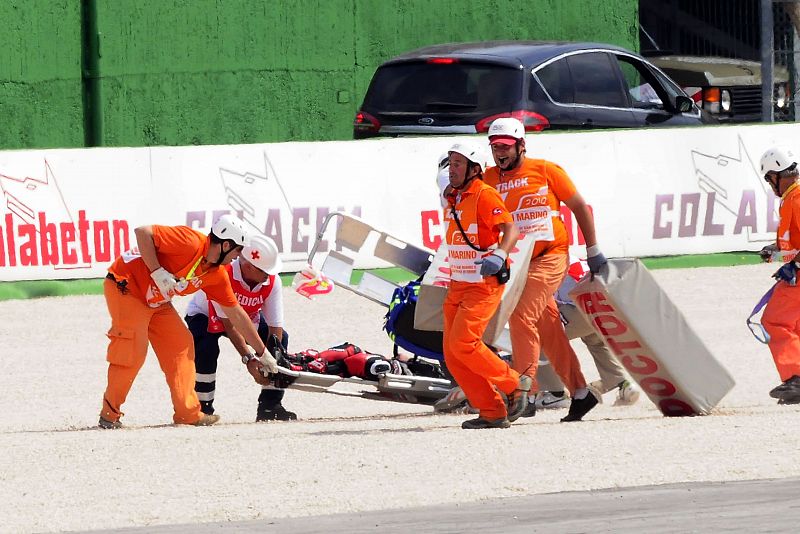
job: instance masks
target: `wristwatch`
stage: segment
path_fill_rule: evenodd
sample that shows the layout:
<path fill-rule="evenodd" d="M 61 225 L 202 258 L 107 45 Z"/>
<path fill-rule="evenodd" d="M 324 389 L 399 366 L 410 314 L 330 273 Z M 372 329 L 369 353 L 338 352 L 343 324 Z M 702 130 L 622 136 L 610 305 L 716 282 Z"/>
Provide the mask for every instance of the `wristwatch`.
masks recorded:
<path fill-rule="evenodd" d="M 241 356 L 242 362 L 243 364 L 247 365 L 251 360 L 258 359 L 257 355 L 253 353 L 249 353 Z"/>

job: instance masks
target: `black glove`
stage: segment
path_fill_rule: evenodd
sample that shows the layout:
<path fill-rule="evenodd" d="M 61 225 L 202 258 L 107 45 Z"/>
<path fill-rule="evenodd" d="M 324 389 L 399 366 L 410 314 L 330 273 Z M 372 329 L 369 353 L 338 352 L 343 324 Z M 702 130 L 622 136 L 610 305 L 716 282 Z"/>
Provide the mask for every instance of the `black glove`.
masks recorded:
<path fill-rule="evenodd" d="M 268 338 L 266 343 L 266 347 L 269 353 L 272 354 L 276 361 L 278 366 L 286 368 L 291 368 L 288 359 L 288 352 L 281 342 L 275 334 L 271 334 Z"/>
<path fill-rule="evenodd" d="M 270 376 L 270 380 L 275 387 L 282 389 L 284 389 L 291 385 L 296 379 L 296 377 L 285 374 L 279 371 L 280 372 L 275 373 Z"/>
<path fill-rule="evenodd" d="M 491 276 L 500 271 L 505 263 L 508 254 L 503 249 L 495 249 L 492 253 L 474 262 L 476 265 L 480 265 L 480 272 L 481 276 Z"/>
<path fill-rule="evenodd" d="M 781 280 L 787 282 L 791 286 L 796 286 L 796 277 L 797 271 L 800 266 L 797 262 L 793 261 L 789 261 L 782 266 L 779 270 L 774 273 L 772 277 L 777 280 Z"/>
<path fill-rule="evenodd" d="M 607 263 L 607 260 L 596 244 L 592 246 L 587 248 L 587 263 L 589 267 L 591 273 L 595 274 L 599 273 L 601 267 Z"/>

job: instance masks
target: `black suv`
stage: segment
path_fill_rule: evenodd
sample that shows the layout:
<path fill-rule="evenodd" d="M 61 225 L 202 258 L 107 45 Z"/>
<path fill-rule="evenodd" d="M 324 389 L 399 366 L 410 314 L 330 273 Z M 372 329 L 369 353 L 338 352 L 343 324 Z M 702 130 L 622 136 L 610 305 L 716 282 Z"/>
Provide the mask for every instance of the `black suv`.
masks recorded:
<path fill-rule="evenodd" d="M 375 73 L 354 123 L 354 138 L 406 135 L 484 133 L 495 118 L 512 116 L 521 120 L 528 131 L 552 129 L 619 128 L 655 126 L 686 126 L 712 122 L 667 75 L 637 54 L 613 45 L 589 43 L 522 41 L 496 41 L 490 42 L 448 44 L 426 47 L 396 57 L 382 64 Z"/>

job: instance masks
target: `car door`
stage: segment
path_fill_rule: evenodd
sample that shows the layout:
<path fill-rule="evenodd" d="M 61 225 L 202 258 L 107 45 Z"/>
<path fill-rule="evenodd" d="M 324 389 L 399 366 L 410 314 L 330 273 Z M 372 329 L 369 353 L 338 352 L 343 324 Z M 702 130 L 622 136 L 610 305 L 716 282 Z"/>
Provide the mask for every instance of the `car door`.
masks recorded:
<path fill-rule="evenodd" d="M 529 92 L 530 109 L 547 117 L 551 129 L 568 129 L 576 127 L 573 85 L 570 72 L 565 58 L 561 58 L 532 69 Z"/>
<path fill-rule="evenodd" d="M 618 53 L 612 56 L 622 75 L 622 79 L 632 106 L 632 112 L 641 126 L 666 126 L 695 125 L 700 124 L 700 117 L 699 110 L 693 108 L 690 112 L 682 113 L 675 108 L 676 97 L 685 94 L 671 80 L 638 58 L 625 54 Z"/>
<path fill-rule="evenodd" d="M 604 51 L 589 51 L 570 55 L 565 58 L 571 74 L 573 88 L 575 116 L 577 126 L 583 128 L 625 128 L 640 126 L 630 107 L 630 101 L 623 87 L 618 68 L 610 54 Z"/>

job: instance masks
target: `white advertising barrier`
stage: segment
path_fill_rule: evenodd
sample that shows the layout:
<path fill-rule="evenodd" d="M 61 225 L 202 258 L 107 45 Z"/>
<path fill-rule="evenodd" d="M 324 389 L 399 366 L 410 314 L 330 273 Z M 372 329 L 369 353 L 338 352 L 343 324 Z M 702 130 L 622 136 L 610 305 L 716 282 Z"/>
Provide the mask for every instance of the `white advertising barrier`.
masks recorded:
<path fill-rule="evenodd" d="M 132 245 L 134 227 L 147 224 L 186 224 L 207 232 L 216 216 L 231 211 L 240 213 L 250 226 L 276 240 L 287 272 L 303 267 L 316 232 L 327 213 L 338 210 L 351 213 L 401 239 L 435 251 L 441 243 L 442 221 L 436 181 L 438 157 L 456 141 L 476 143 L 490 157 L 485 135 L 345 141 L 185 147 L 65 149 L 0 151 L 0 281 L 101 277 L 115 256 Z M 570 133 L 531 134 L 527 138 L 529 156 L 550 159 L 565 168 L 594 211 L 600 244 L 607 257 L 642 256 L 757 250 L 775 237 L 777 203 L 757 170 L 757 160 L 765 149 L 778 141 L 800 147 L 800 125 L 790 124 Z M 562 209 L 576 256 L 583 256 L 582 238 L 567 208 Z M 379 267 L 383 264 L 362 262 L 356 268 Z"/>
<path fill-rule="evenodd" d="M 486 343 L 510 351 L 504 332 L 508 319 L 515 307 L 525 286 L 530 259 L 535 241 L 526 235 L 521 237 L 509 255 L 510 276 L 503 293 L 500 305 L 487 326 L 483 338 Z M 442 307 L 451 278 L 446 245 L 440 247 L 421 282 L 415 313 L 414 328 L 429 331 L 443 331 L 443 316 Z"/>
<path fill-rule="evenodd" d="M 718 362 L 640 261 L 631 259 L 616 259 L 608 262 L 598 275 L 584 277 L 570 293 L 578 309 L 592 325 L 636 382 L 665 416 L 707 415 L 736 384 L 728 371 Z"/>

